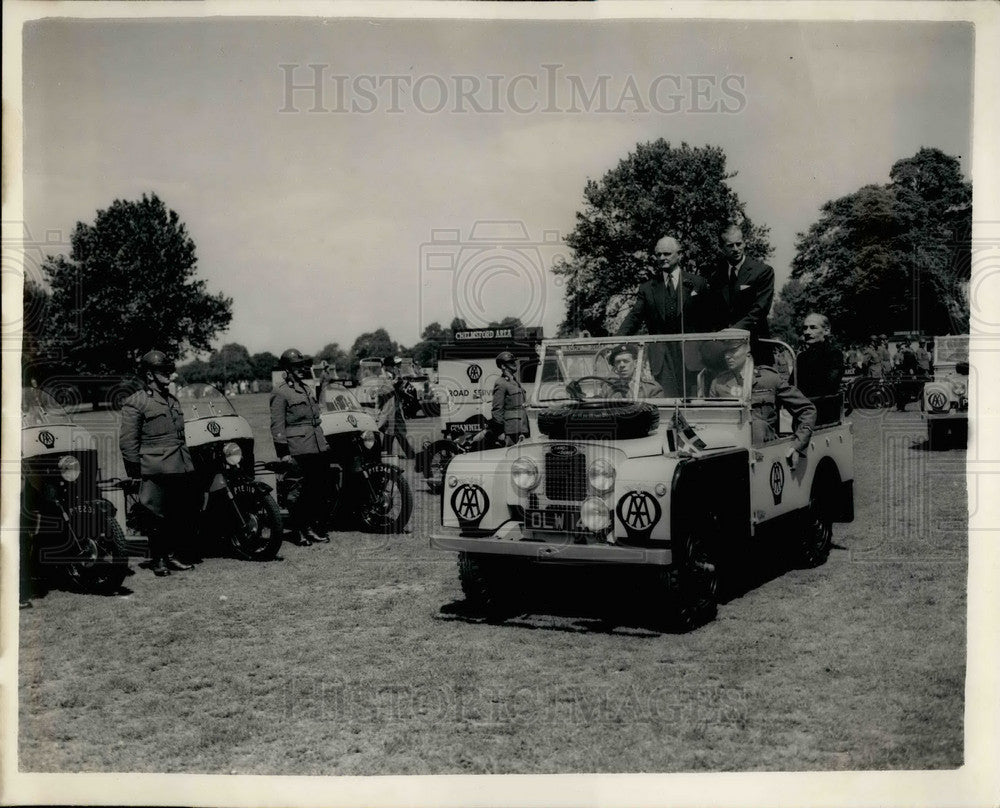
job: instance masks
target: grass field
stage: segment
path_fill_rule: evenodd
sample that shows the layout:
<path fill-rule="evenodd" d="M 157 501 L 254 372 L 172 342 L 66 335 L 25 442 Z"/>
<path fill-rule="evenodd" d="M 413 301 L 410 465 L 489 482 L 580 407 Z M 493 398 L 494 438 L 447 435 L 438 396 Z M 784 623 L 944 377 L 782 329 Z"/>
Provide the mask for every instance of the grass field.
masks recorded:
<path fill-rule="evenodd" d="M 158 580 L 143 568 L 126 580 L 127 594 L 105 598 L 52 590 L 20 614 L 20 766 L 23 771 L 108 771 L 288 774 L 382 774 L 713 771 L 952 768 L 962 764 L 967 548 L 965 451 L 927 452 L 918 412 L 855 415 L 856 521 L 835 527 L 835 549 L 825 567 L 785 572 L 774 558 L 748 574 L 746 591 L 721 605 L 717 621 L 684 636 L 603 622 L 589 606 L 616 593 L 591 576 L 559 577 L 562 587 L 545 609 L 492 626 L 465 614 L 453 556 L 429 549 L 427 535 L 438 516 L 438 502 L 417 479 L 412 534 L 384 537 L 342 532 L 328 545 L 282 548 L 281 559 L 264 565 L 212 557 L 193 571 Z M 101 442 L 106 474 L 121 473 L 115 453 L 115 413 L 80 414 Z M 259 457 L 271 457 L 264 395 L 236 399 L 257 433 Z M 433 431 L 438 424 L 416 419 L 410 435 Z"/>

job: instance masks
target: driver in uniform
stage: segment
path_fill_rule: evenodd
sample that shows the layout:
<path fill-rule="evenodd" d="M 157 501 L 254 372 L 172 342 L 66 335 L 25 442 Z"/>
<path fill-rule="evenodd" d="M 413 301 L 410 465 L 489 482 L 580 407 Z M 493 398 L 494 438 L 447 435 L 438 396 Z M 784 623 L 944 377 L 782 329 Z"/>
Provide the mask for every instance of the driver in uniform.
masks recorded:
<path fill-rule="evenodd" d="M 501 375 L 494 385 L 492 400 L 492 417 L 489 428 L 498 436 L 503 435 L 505 445 L 510 446 L 528 437 L 529 431 L 527 416 L 525 408 L 526 393 L 517 378 L 517 364 L 514 355 L 508 351 L 503 351 L 496 358 L 496 365 L 501 371 Z"/>
<path fill-rule="evenodd" d="M 751 386 L 751 425 L 753 444 L 758 445 L 778 438 L 779 408 L 783 407 L 791 413 L 793 420 L 794 441 L 786 456 L 789 467 L 794 470 L 799 457 L 805 457 L 817 416 L 816 406 L 796 388 L 785 381 L 773 367 L 754 364 L 748 343 L 740 339 L 724 343 L 723 348 L 726 370 L 716 376 L 711 385 L 710 395 L 714 397 L 742 398 L 748 381 Z"/>
<path fill-rule="evenodd" d="M 639 369 L 637 364 L 638 350 L 636 345 L 626 343 L 614 347 L 610 356 L 616 376 L 610 383 L 617 395 L 626 396 L 630 393 L 634 376 Z M 640 374 L 640 379 L 637 394 L 638 398 L 651 398 L 663 396 L 663 388 L 654 381 L 645 381 Z"/>
<path fill-rule="evenodd" d="M 193 520 L 196 505 L 195 468 L 185 440 L 184 415 L 178 400 L 169 390 L 170 378 L 176 368 L 161 350 L 152 350 L 141 357 L 139 368 L 145 387 L 128 398 L 122 406 L 119 444 L 126 473 L 132 479 L 140 480 L 139 501 L 149 522 L 144 528 L 148 538 L 152 572 L 159 577 L 169 575 L 171 571 L 192 570 L 192 564 L 181 562 L 173 556 L 183 543 L 189 544 L 195 532 Z"/>
<path fill-rule="evenodd" d="M 301 476 L 301 488 L 289 510 L 292 523 L 299 536 L 292 542 L 301 546 L 330 542 L 322 525 L 326 514 L 326 493 L 329 462 L 326 454 L 327 444 L 321 427 L 320 406 L 302 380 L 301 370 L 309 364 L 309 359 L 296 349 L 288 349 L 280 356 L 279 367 L 284 370 L 284 381 L 273 391 L 270 401 L 271 433 L 278 459 L 290 458 Z"/>

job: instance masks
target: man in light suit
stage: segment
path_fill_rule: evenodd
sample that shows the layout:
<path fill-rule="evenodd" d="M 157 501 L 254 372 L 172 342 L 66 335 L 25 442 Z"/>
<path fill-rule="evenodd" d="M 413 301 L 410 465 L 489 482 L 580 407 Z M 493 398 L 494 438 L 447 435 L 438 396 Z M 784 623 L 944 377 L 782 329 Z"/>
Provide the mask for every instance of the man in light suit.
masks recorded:
<path fill-rule="evenodd" d="M 723 259 L 708 272 L 708 281 L 718 313 L 717 329 L 730 328 L 744 329 L 750 331 L 752 344 L 761 338 L 766 338 L 770 335 L 767 319 L 774 297 L 774 271 L 770 266 L 745 255 L 745 245 L 742 229 L 732 224 L 722 232 L 720 240 Z"/>
<path fill-rule="evenodd" d="M 654 257 L 658 266 L 654 277 L 640 285 L 637 291 L 637 300 L 618 330 L 618 336 L 635 335 L 643 325 L 650 334 L 697 333 L 706 330 L 708 286 L 700 276 L 680 270 L 681 248 L 678 240 L 671 236 L 663 236 L 654 246 Z M 674 345 L 650 345 L 647 352 L 651 371 L 662 388 L 666 397 L 682 396 L 683 365 L 680 344 Z"/>

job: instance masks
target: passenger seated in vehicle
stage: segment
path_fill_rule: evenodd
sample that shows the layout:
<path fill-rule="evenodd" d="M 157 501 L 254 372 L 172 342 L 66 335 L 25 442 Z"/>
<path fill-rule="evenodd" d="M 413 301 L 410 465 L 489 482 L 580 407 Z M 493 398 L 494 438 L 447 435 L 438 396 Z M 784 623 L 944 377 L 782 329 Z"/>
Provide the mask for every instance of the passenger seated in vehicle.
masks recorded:
<path fill-rule="evenodd" d="M 744 399 L 746 384 L 750 384 L 752 438 L 755 446 L 778 438 L 779 407 L 784 407 L 792 414 L 794 438 L 786 456 L 790 468 L 794 469 L 799 456 L 804 458 L 816 420 L 816 406 L 796 388 L 785 382 L 774 368 L 767 366 L 754 366 L 747 341 L 738 340 L 725 343 L 723 350 L 727 369 L 716 376 L 710 388 L 710 396 Z"/>
<path fill-rule="evenodd" d="M 829 320 L 826 316 L 813 312 L 805 317 L 803 324 L 805 347 L 797 356 L 797 370 L 796 385 L 817 407 L 817 424 L 827 424 L 839 422 L 841 415 L 842 399 L 840 388 L 844 370 L 844 362 L 841 352 L 831 344 L 828 338 L 831 331 Z"/>
<path fill-rule="evenodd" d="M 641 372 L 637 363 L 638 348 L 634 345 L 628 343 L 614 347 L 610 356 L 616 376 L 612 383 L 615 392 L 623 396 L 627 396 L 632 388 L 632 382 L 636 372 Z M 663 397 L 663 389 L 659 384 L 651 380 L 646 380 L 640 377 L 637 394 L 638 398 Z"/>

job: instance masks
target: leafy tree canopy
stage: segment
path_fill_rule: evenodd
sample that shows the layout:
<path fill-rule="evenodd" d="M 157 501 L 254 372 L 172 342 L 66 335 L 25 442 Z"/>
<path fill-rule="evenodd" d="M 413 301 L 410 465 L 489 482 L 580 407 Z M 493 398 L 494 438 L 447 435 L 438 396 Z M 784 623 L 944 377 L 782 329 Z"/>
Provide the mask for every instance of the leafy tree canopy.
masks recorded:
<path fill-rule="evenodd" d="M 682 268 L 693 272 L 708 267 L 718 258 L 719 236 L 727 225 L 735 223 L 742 227 L 748 256 L 763 259 L 769 255 L 768 228 L 755 225 L 747 217 L 745 206 L 726 182 L 736 174 L 726 172 L 726 156 L 721 148 L 710 146 L 696 148 L 683 143 L 677 149 L 661 139 L 640 145 L 599 181 L 588 180 L 584 192 L 585 207 L 576 214 L 576 225 L 565 241 L 573 251 L 573 257 L 555 265 L 552 272 L 564 278 L 567 315 L 560 327 L 561 335 L 587 330 L 593 335 L 602 335 L 614 330 L 632 303 L 637 286 L 655 270 L 651 258 L 656 241 L 666 234 L 679 239 L 683 250 Z"/>
<path fill-rule="evenodd" d="M 318 364 L 324 361 L 328 362 L 334 369 L 338 373 L 347 373 L 349 366 L 349 361 L 347 353 L 341 348 L 338 343 L 327 343 L 315 356 L 315 362 Z"/>
<path fill-rule="evenodd" d="M 379 328 L 372 332 L 366 332 L 357 337 L 349 353 L 350 376 L 357 377 L 360 366 L 360 360 L 367 358 L 382 358 L 399 353 L 399 344 L 391 339 L 385 328 Z"/>
<path fill-rule="evenodd" d="M 969 297 L 971 234 L 971 185 L 962 178 L 959 161 L 937 149 L 922 148 L 912 157 L 897 161 L 890 171 L 890 182 L 883 185 L 867 185 L 848 195 L 822 205 L 820 218 L 804 233 L 798 234 L 791 281 L 782 289 L 774 311 L 796 323 L 811 309 L 827 314 L 845 346 L 866 343 L 870 334 L 914 330 L 930 335 L 967 332 L 969 328 Z"/>
<path fill-rule="evenodd" d="M 93 224 L 78 223 L 72 235 L 70 256 L 47 256 L 43 269 L 51 291 L 41 343 L 47 353 L 57 354 L 82 373 L 123 372 L 132 371 L 139 356 L 155 347 L 177 358 L 188 352 L 207 351 L 213 338 L 228 327 L 232 317 L 232 300 L 220 294 L 208 294 L 205 282 L 196 278 L 196 248 L 177 214 L 166 206 L 154 193 L 137 201 L 116 200 L 107 210 L 99 210 Z"/>

